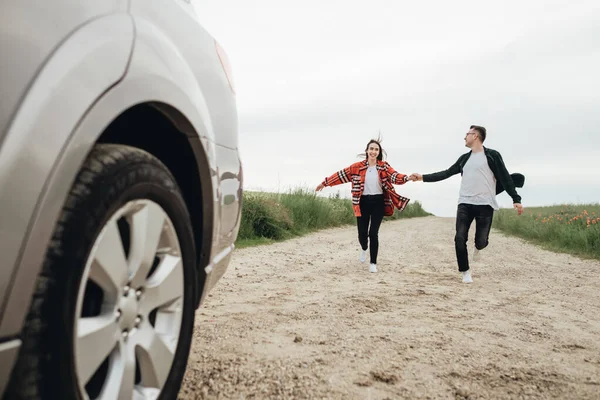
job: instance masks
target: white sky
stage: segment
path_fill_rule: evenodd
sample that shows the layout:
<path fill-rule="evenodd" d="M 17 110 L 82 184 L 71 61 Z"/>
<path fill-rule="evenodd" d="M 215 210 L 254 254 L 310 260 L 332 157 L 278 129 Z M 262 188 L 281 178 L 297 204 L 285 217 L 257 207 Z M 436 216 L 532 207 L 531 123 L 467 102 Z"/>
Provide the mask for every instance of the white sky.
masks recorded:
<path fill-rule="evenodd" d="M 600 0 L 532 0 L 492 2 L 464 0 L 438 1 L 371 0 L 350 5 L 350 1 L 196 0 L 197 14 L 207 30 L 221 43 L 231 59 L 236 87 L 240 124 L 240 143 L 246 189 L 275 191 L 302 186 L 313 189 L 328 175 L 358 160 L 356 154 L 363 151 L 367 142 L 381 131 L 390 164 L 401 173 L 431 173 L 449 167 L 465 151 L 463 138 L 470 124 L 485 125 L 489 132 L 485 145 L 501 152 L 510 172 L 522 172 L 526 177 L 526 186 L 519 190 L 525 206 L 600 201 Z M 455 216 L 460 175 L 439 183 L 412 183 L 395 187 L 400 194 L 422 202 L 426 210 L 441 216 Z M 323 190 L 324 195 L 339 192 L 349 196 L 349 184 Z M 510 198 L 505 192 L 497 197 L 502 207 L 512 206 Z"/>

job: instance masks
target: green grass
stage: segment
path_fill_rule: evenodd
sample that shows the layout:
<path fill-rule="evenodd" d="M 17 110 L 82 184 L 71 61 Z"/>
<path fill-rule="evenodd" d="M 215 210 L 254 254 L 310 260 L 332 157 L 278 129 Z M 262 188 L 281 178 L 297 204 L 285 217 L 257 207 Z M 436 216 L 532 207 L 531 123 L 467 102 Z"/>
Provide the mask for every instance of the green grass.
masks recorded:
<path fill-rule="evenodd" d="M 276 242 L 303 235 L 323 229 L 347 225 L 356 224 L 356 218 L 353 214 L 351 200 L 333 196 L 327 198 L 317 196 L 314 191 L 306 189 L 298 189 L 285 193 L 244 192 L 242 211 L 242 219 L 236 247 L 240 248 Z M 393 216 L 384 218 L 388 220 L 427 216 L 432 214 L 426 212 L 419 202 L 411 202 L 403 212 L 396 212 Z"/>
<path fill-rule="evenodd" d="M 587 204 L 585 205 L 561 205 L 545 207 L 529 208 L 519 217 L 513 209 L 503 209 L 496 213 L 494 219 L 494 227 L 504 232 L 530 241 L 550 250 L 572 254 L 587 258 L 600 259 L 600 204 Z"/>

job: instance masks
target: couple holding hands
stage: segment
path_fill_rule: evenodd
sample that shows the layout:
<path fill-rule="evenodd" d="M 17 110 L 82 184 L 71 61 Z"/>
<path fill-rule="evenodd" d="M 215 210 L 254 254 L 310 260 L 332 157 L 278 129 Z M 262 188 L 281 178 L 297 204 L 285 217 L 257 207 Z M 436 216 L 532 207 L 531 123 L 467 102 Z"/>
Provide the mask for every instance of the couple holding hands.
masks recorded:
<path fill-rule="evenodd" d="M 476 223 L 474 259 L 487 246 L 494 211 L 499 209 L 495 196 L 505 190 L 513 198 L 513 205 L 519 215 L 523 212 L 521 198 L 514 187 L 522 187 L 524 183 L 524 176 L 520 174 L 509 174 L 499 152 L 482 146 L 486 136 L 486 130 L 483 126 L 472 125 L 465 136 L 465 146 L 471 150 L 460 156 L 454 164 L 444 171 L 423 175 L 414 173 L 409 176 L 398 172 L 383 160 L 383 150 L 378 140 L 370 140 L 365 150 L 365 160 L 357 162 L 326 178 L 315 190 L 320 191 L 325 187 L 351 182 L 352 203 L 354 213 L 357 218 L 358 237 L 361 248 L 360 261 L 365 263 L 368 249 L 370 250 L 370 272 L 377 272 L 378 233 L 383 217 L 393 215 L 396 209 L 402 210 L 407 206 L 409 199 L 399 195 L 392 185 L 400 185 L 410 181 L 437 182 L 461 173 L 462 177 L 457 210 L 455 244 L 458 267 L 464 283 L 472 283 L 467 247 L 468 231 L 474 219 Z"/>

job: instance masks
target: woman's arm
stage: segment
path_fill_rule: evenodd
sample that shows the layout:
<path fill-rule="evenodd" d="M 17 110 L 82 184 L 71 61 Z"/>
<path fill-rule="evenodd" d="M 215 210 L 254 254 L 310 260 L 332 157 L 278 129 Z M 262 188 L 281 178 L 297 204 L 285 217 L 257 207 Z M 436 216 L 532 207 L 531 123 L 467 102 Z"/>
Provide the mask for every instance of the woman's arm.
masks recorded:
<path fill-rule="evenodd" d="M 327 186 L 334 186 L 345 183 L 350 182 L 350 181 L 355 169 L 355 164 L 352 165 L 341 170 L 324 179 L 324 180 L 318 187 L 317 185 L 316 191 L 320 191 Z"/>
<path fill-rule="evenodd" d="M 400 173 L 395 170 L 390 164 L 386 162 L 386 167 L 390 177 L 392 184 L 401 185 L 405 184 L 408 180 L 408 176 L 405 174 Z"/>

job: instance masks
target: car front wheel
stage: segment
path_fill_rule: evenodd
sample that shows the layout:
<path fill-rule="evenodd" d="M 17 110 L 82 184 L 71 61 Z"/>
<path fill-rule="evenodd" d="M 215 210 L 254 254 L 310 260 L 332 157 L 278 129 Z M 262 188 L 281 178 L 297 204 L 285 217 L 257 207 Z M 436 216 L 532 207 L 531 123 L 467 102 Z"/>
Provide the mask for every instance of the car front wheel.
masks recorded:
<path fill-rule="evenodd" d="M 120 145 L 100 144 L 89 155 L 73 186 L 53 236 L 24 329 L 22 350 L 11 381 L 11 391 L 15 398 L 84 399 L 176 399 L 184 375 L 192 337 L 194 318 L 195 246 L 187 208 L 175 180 L 166 167 L 153 156 L 139 149 Z"/>

